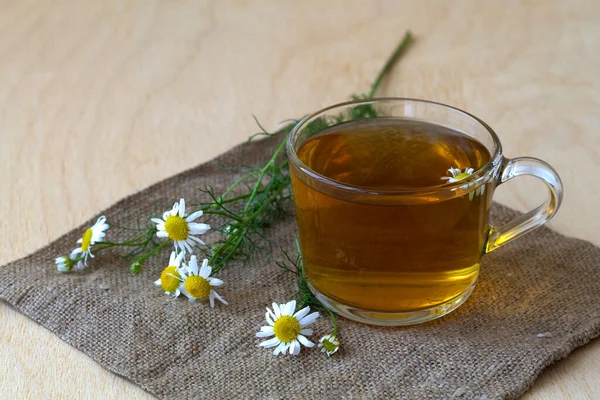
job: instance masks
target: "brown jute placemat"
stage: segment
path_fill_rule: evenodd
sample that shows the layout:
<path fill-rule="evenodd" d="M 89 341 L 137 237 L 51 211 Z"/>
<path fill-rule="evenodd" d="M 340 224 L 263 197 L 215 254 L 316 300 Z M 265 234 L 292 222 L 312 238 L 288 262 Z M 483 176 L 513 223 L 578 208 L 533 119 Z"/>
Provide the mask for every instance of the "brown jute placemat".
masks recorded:
<path fill-rule="evenodd" d="M 263 325 L 265 307 L 274 301 L 283 302 L 291 299 L 290 277 L 274 263 L 280 256 L 276 249 L 272 259 L 256 262 L 246 267 L 233 266 L 220 275 L 226 284 L 219 292 L 231 303 L 227 306 L 219 304 L 212 310 L 207 304 L 169 298 L 152 285 L 163 267 L 163 256 L 148 262 L 140 276 L 131 275 L 120 254 L 100 253 L 86 270 L 66 275 L 57 273 L 53 260 L 57 255 L 68 254 L 85 228 L 95 221 L 96 217 L 31 255 L 0 268 L 0 297 L 71 345 L 89 355 L 103 367 L 130 380 L 160 398 L 269 399 L 323 398 L 492 399 L 517 397 L 525 391 L 544 368 L 600 334 L 600 249 L 585 241 L 566 237 L 544 227 L 486 256 L 476 290 L 466 304 L 448 316 L 424 325 L 400 328 L 371 327 L 340 319 L 342 350 L 329 360 L 315 349 L 304 351 L 298 356 L 273 356 L 271 352 L 257 347 L 256 331 Z M 198 188 L 211 184 L 218 192 L 234 180 L 236 175 L 222 165 L 257 164 L 268 158 L 276 141 L 260 141 L 249 145 L 242 161 L 239 146 L 207 163 L 163 181 L 122 200 L 101 213 L 113 221 L 132 220 L 137 211 L 142 215 L 157 214 L 156 204 L 168 207 L 180 197 L 198 199 Z M 293 215 L 271 226 L 266 233 L 277 248 L 292 249 L 296 228 Z M 495 206 L 492 217 L 499 223 L 512 218 L 517 213 L 505 207 Z M 314 340 L 330 331 L 331 323 L 323 317 L 315 325 Z"/>

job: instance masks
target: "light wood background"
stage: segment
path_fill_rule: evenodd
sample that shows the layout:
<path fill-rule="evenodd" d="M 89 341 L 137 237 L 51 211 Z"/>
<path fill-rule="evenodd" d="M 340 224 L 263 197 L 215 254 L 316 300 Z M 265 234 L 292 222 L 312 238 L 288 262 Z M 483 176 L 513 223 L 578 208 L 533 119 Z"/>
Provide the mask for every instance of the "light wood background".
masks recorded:
<path fill-rule="evenodd" d="M 600 166 L 600 2 L 596 1 L 330 1 L 136 1 L 0 0 L 0 260 L 1 264 L 20 257 L 44 245 L 122 197 L 221 153 L 256 131 L 252 113 L 271 129 L 282 121 L 346 99 L 352 93 L 363 92 L 406 29 L 412 30 L 418 40 L 384 87 L 380 95 L 425 98 L 454 105 L 478 115 L 498 131 L 508 156 L 527 155 L 541 157 L 556 167 L 564 181 L 566 192 L 563 208 L 550 224 L 555 230 L 600 244 L 600 211 L 598 207 Z M 4 304 L 0 303 L 0 398 L 146 398 L 150 396 L 132 384 L 102 369 L 98 364 Z M 600 341 L 596 340 L 546 371 L 525 398 L 529 399 L 596 398 L 600 395 Z M 542 200 L 541 184 L 523 177 L 501 187 L 497 200 L 524 211 Z"/>

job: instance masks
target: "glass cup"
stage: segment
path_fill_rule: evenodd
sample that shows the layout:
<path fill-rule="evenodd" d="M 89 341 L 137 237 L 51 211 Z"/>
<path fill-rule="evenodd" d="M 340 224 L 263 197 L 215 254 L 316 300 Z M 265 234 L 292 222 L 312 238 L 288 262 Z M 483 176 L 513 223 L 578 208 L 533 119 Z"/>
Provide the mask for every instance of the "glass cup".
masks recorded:
<path fill-rule="evenodd" d="M 501 144 L 495 132 L 479 118 L 453 107 L 429 101 L 400 98 L 383 98 L 347 102 L 326 108 L 306 117 L 295 126 L 286 142 L 305 273 L 311 290 L 324 305 L 347 318 L 369 324 L 395 326 L 421 323 L 443 316 L 460 306 L 469 296 L 474 288 L 479 271 L 481 256 L 542 225 L 556 213 L 562 201 L 562 186 L 559 176 L 551 166 L 539 159 L 524 157 L 509 159 L 503 156 Z M 452 129 L 470 137 L 485 147 L 491 157 L 489 162 L 464 179 L 435 186 L 405 190 L 384 190 L 346 184 L 314 171 L 299 158 L 298 151 L 307 140 L 325 130 L 373 118 L 424 122 Z M 549 196 L 543 204 L 502 226 L 492 226 L 487 221 L 494 191 L 497 186 L 521 174 L 535 176 L 546 184 Z M 373 162 L 377 161 L 379 154 L 372 154 Z"/>

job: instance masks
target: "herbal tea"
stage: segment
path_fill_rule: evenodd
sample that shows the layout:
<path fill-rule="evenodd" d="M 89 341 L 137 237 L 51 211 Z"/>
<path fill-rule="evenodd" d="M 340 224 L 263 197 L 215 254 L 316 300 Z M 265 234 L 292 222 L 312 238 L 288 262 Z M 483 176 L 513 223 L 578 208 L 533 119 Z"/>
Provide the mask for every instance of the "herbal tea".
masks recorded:
<path fill-rule="evenodd" d="M 340 198 L 323 193 L 298 178 L 298 170 L 291 168 L 298 223 L 305 270 L 311 284 L 324 295 L 343 304 L 366 310 L 386 312 L 409 311 L 425 309 L 451 301 L 466 292 L 476 280 L 486 231 L 491 185 L 471 188 L 469 193 L 440 200 L 430 195 L 416 196 L 409 204 L 393 201 L 394 197 L 382 195 L 365 203 L 359 195 Z M 471 137 L 445 127 L 411 120 L 385 118 L 348 123 L 325 130 L 310 138 L 297 149 L 299 159 L 318 174 L 350 186 L 375 191 L 408 191 L 447 184 L 454 175 L 459 179 L 467 175 L 462 173 L 468 168 L 478 169 L 489 162 L 490 155 L 486 147 Z"/>

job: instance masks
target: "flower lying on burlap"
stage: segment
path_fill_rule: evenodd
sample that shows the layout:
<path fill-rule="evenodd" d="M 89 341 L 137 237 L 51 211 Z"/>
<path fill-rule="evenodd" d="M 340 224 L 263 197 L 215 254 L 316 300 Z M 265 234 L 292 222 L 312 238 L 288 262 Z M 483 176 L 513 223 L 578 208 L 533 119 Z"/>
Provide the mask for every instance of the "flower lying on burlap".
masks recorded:
<path fill-rule="evenodd" d="M 336 335 L 332 334 L 328 334 L 320 339 L 318 346 L 322 352 L 324 352 L 329 356 L 337 352 L 340 346 L 339 340 Z"/>
<path fill-rule="evenodd" d="M 97 242 L 102 240 L 105 236 L 105 232 L 109 227 L 104 216 L 101 216 L 92 227 L 87 229 L 82 237 L 76 242 L 81 245 L 70 253 L 70 260 L 77 260 L 75 267 L 78 268 L 82 268 L 87 265 L 87 261 L 88 257 L 95 258 L 91 252 L 92 246 Z"/>
<path fill-rule="evenodd" d="M 450 183 L 455 183 L 467 178 L 473 174 L 474 170 L 473 168 L 465 168 L 464 172 L 457 168 L 452 168 L 452 167 L 448 169 L 448 173 L 452 176 L 448 177 L 443 177 L 440 179 L 446 180 Z M 473 200 L 474 196 L 479 196 L 483 194 L 485 190 L 485 183 L 478 188 L 470 192 L 469 193 L 469 200 Z M 474 183 L 461 186 L 461 189 L 468 190 L 471 185 L 472 187 Z"/>
<path fill-rule="evenodd" d="M 184 252 L 177 254 L 174 250 L 170 256 L 169 262 L 168 266 L 164 268 L 159 279 L 154 282 L 155 286 L 161 287 L 165 294 L 176 297 L 180 295 L 180 291 L 179 289 L 181 282 L 181 276 L 178 270 L 184 257 Z"/>
<path fill-rule="evenodd" d="M 67 273 L 71 272 L 74 262 L 70 257 L 66 256 L 60 256 L 55 259 L 56 266 L 58 271 L 63 273 Z"/>
<path fill-rule="evenodd" d="M 294 300 L 284 304 L 272 303 L 273 310 L 268 308 L 265 316 L 266 320 L 269 325 L 261 327 L 261 331 L 255 334 L 258 338 L 273 336 L 273 338 L 263 341 L 258 345 L 267 348 L 271 348 L 277 346 L 273 352 L 274 355 L 283 354 L 289 350 L 289 354 L 296 355 L 300 354 L 301 344 L 307 347 L 313 347 L 315 344 L 308 340 L 305 335 L 312 335 L 312 329 L 306 329 L 305 327 L 313 323 L 319 316 L 319 312 L 309 314 L 310 310 L 308 306 L 300 310 L 294 314 L 296 306 L 296 301 Z"/>
<path fill-rule="evenodd" d="M 155 218 L 151 218 L 151 221 L 157 224 L 157 236 L 161 238 L 168 238 L 174 241 L 175 249 L 179 248 L 183 253 L 187 252 L 192 253 L 192 246 L 199 244 L 204 245 L 204 242 L 194 235 L 200 235 L 205 233 L 212 227 L 203 223 L 194 223 L 195 220 L 204 214 L 201 210 L 195 212 L 189 215 L 186 214 L 185 200 L 182 197 L 179 202 L 175 202 L 173 207 L 170 211 L 166 211 L 163 215 L 163 219 Z"/>
<path fill-rule="evenodd" d="M 208 299 L 212 308 L 214 308 L 215 298 L 224 304 L 229 304 L 212 288 L 223 285 L 223 281 L 219 279 L 210 276 L 213 268 L 208 265 L 208 260 L 204 259 L 200 268 L 198 265 L 196 256 L 191 256 L 190 260 L 188 264 L 183 264 L 178 270 L 180 277 L 180 285 L 178 290 L 190 300 L 188 301 L 204 300 Z"/>

